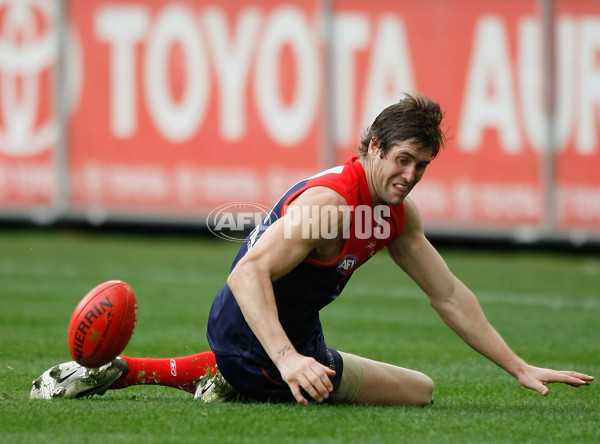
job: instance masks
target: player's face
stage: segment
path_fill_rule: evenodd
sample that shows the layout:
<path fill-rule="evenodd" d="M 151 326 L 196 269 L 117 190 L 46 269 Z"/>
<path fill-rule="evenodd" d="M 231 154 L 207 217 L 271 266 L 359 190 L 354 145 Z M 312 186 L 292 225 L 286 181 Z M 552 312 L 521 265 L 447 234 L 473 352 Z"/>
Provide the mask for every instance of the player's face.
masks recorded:
<path fill-rule="evenodd" d="M 421 179 L 431 160 L 432 150 L 422 148 L 410 140 L 396 143 L 389 148 L 385 156 L 381 158 L 379 149 L 372 141 L 369 147 L 368 153 L 371 163 L 370 179 L 369 183 L 374 204 L 385 202 L 391 205 L 400 205 L 413 188 Z"/>

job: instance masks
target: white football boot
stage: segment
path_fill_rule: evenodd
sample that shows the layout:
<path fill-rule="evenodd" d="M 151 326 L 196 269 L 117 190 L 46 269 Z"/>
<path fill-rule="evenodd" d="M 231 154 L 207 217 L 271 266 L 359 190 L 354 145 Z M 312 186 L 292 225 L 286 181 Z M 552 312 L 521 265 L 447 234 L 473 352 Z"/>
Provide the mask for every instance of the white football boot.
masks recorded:
<path fill-rule="evenodd" d="M 229 384 L 218 370 L 214 373 L 212 372 L 208 372 L 203 376 L 198 379 L 194 399 L 203 402 L 209 403 L 241 400 L 240 394 Z"/>
<path fill-rule="evenodd" d="M 127 373 L 128 369 L 127 362 L 123 359 L 117 356 L 113 361 L 98 368 L 87 368 L 73 361 L 67 362 L 53 367 L 46 371 L 41 376 L 34 380 L 30 395 L 30 399 L 49 399 L 57 397 L 68 398 L 73 398 L 90 397 L 96 394 L 103 395 L 106 391 L 118 378 Z"/>

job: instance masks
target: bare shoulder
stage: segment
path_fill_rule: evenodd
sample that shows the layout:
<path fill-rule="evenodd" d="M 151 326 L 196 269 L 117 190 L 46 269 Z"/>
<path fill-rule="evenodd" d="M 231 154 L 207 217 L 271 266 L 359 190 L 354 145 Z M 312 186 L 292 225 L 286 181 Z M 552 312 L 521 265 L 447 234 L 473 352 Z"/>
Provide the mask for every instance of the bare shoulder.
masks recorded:
<path fill-rule="evenodd" d="M 443 293 L 450 284 L 452 276 L 446 264 L 437 251 L 426 238 L 420 214 L 415 202 L 405 199 L 405 230 L 388 246 L 388 250 L 393 260 L 430 296 Z"/>
<path fill-rule="evenodd" d="M 422 249 L 424 244 L 427 243 L 425 236 L 422 220 L 418 209 L 416 205 L 412 200 L 407 198 L 404 202 L 405 212 L 404 231 L 391 242 L 388 246 L 388 250 L 396 262 L 404 262 L 413 254 Z"/>
<path fill-rule="evenodd" d="M 314 186 L 304 191 L 291 202 L 290 205 L 316 205 L 320 206 L 329 205 L 339 206 L 347 204 L 346 200 L 337 192 L 330 188 L 323 186 Z"/>
<path fill-rule="evenodd" d="M 409 198 L 404 200 L 405 214 L 405 224 L 403 233 L 400 237 L 404 236 L 405 237 L 417 235 L 424 235 L 424 231 L 423 224 L 420 213 L 416 204 Z"/>
<path fill-rule="evenodd" d="M 283 216 L 273 223 L 240 261 L 236 268 L 243 266 L 252 266 L 264 270 L 273 281 L 286 274 L 311 254 L 315 254 L 335 243 L 335 239 L 324 238 L 322 233 L 331 233 L 335 231 L 343 233 L 342 221 L 344 217 L 338 217 L 336 221 L 332 221 L 330 217 L 323 217 L 321 210 L 324 206 L 332 205 L 337 208 L 347 204 L 340 194 L 328 188 L 319 186 L 310 188 L 300 194 L 289 204 Z M 338 226 L 332 225 L 337 222 Z"/>
<path fill-rule="evenodd" d="M 283 224 L 292 231 L 286 231 L 291 238 L 295 233 L 305 239 L 309 239 L 315 249 L 320 250 L 327 249 L 330 253 L 340 247 L 339 242 L 349 224 L 352 217 L 347 202 L 342 195 L 332 189 L 322 186 L 315 186 L 306 190 L 292 201 L 287 208 L 283 217 Z"/>

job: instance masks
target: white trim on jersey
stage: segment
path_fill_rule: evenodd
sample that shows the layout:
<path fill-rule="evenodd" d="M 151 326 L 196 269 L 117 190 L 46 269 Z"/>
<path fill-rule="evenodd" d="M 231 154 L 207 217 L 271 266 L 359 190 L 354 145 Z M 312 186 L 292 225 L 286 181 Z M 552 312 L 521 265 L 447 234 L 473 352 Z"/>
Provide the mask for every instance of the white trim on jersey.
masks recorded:
<path fill-rule="evenodd" d="M 324 171 L 318 173 L 304 180 L 309 180 L 323 176 L 329 174 L 341 174 L 343 170 L 344 166 L 345 165 L 338 165 L 340 166 L 333 167 Z"/>

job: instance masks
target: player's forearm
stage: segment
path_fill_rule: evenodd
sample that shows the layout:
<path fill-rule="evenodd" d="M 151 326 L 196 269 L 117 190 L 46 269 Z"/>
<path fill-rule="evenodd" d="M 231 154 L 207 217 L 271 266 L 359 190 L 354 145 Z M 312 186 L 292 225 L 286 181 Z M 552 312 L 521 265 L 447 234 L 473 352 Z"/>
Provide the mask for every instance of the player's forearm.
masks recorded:
<path fill-rule="evenodd" d="M 465 342 L 474 349 L 511 374 L 516 377 L 526 363 L 513 352 L 498 332 L 494 329 L 485 316 L 475 296 L 466 288 L 461 283 L 455 291 L 459 292 L 452 297 L 431 303 L 442 318 L 458 335 Z"/>

